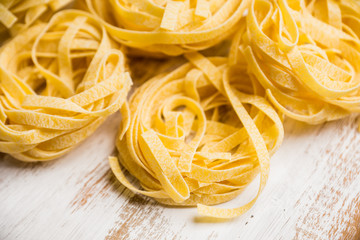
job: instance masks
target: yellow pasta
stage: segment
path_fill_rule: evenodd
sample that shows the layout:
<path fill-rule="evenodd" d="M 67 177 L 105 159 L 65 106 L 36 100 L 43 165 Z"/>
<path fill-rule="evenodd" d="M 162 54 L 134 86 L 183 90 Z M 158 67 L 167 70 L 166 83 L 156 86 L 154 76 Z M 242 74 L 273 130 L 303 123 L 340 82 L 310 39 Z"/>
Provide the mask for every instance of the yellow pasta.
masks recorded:
<path fill-rule="evenodd" d="M 35 25 L 18 35 L 1 48 L 0 55 L 0 152 L 7 153 L 18 159 L 25 161 L 43 161 L 56 158 L 66 153 L 91 134 L 108 116 L 121 108 L 126 110 L 126 100 L 127 94 L 132 84 L 131 78 L 125 69 L 125 58 L 119 47 L 110 39 L 105 30 L 96 20 L 85 12 L 73 10 L 68 10 L 57 13 L 48 24 L 40 23 Z"/>
<path fill-rule="evenodd" d="M 185 0 L 112 0 L 108 1 L 82 0 L 86 2 L 87 9 L 92 13 L 98 16 L 112 37 L 121 43 L 130 47 L 143 50 L 143 52 L 162 53 L 169 55 L 179 55 L 190 51 L 206 49 L 218 43 L 232 33 L 251 0 L 199 0 L 195 1 Z"/>
<path fill-rule="evenodd" d="M 231 218 L 241 215 L 252 207 L 268 180 L 270 158 L 280 146 L 284 136 L 282 113 L 296 120 L 314 124 L 341 118 L 353 112 L 360 112 L 360 2 L 353 0 L 112 0 L 107 1 L 87 0 L 77 1 L 78 6 L 89 12 L 77 10 L 63 10 L 53 14 L 73 0 L 5 0 L 0 2 L 0 23 L 13 37 L 0 48 L 0 151 L 23 161 L 46 161 L 62 156 L 94 132 L 109 115 L 120 110 L 124 118 L 116 143 L 120 158 L 109 157 L 110 167 L 119 181 L 132 191 L 151 197 L 162 204 L 176 206 L 197 206 L 201 215 L 220 218 Z M 160 73 L 137 88 L 128 103 L 127 96 L 132 84 L 122 46 L 128 46 L 130 53 L 145 56 L 184 55 L 186 59 L 174 58 L 161 66 L 156 61 L 132 66 L 135 75 L 148 69 L 141 79 L 141 83 L 154 73 Z M 213 206 L 236 198 L 259 174 L 260 181 L 256 197 L 243 206 L 227 209 Z M 196 51 L 208 49 L 230 37 L 232 41 L 227 57 L 206 57 Z M 135 187 L 124 175 L 122 167 L 139 181 L 140 188 Z M 171 72 L 161 73 L 165 69 L 173 69 L 174 65 L 180 66 Z M 280 117 L 274 107 L 281 113 Z"/>
<path fill-rule="evenodd" d="M 189 62 L 167 74 L 161 74 L 148 81 L 135 91 L 129 102 L 130 117 L 120 132 L 117 142 L 119 153 L 119 161 L 115 156 L 109 159 L 112 170 L 120 182 L 132 191 L 149 196 L 166 205 L 197 206 L 200 214 L 213 217 L 226 218 L 236 217 L 249 209 L 254 203 L 257 197 L 246 205 L 232 209 L 223 209 L 211 206 L 228 201 L 239 195 L 260 171 L 260 185 L 258 195 L 262 191 L 268 177 L 269 167 L 269 158 L 280 146 L 284 134 L 281 120 L 277 113 L 263 97 L 256 95 L 257 90 L 261 90 L 247 74 L 244 66 L 229 66 L 227 58 L 219 57 L 207 58 L 195 52 L 185 55 Z M 120 164 L 139 180 L 143 190 L 135 188 L 126 178 L 121 169 Z"/>
<path fill-rule="evenodd" d="M 309 1 L 299 0 L 254 0 L 248 13 L 246 25 L 238 34 L 239 51 L 238 55 L 245 58 L 248 65 L 248 70 L 261 84 L 266 90 L 268 98 L 278 109 L 291 118 L 313 124 L 341 118 L 352 112 L 360 112 L 360 2 L 352 0 L 313 0 Z"/>
<path fill-rule="evenodd" d="M 11 34 L 13 36 L 26 29 L 39 19 L 48 19 L 51 14 L 62 8 L 73 1 L 71 0 L 2 0 L 0 3 L 0 22 L 5 28 L 10 30 Z"/>

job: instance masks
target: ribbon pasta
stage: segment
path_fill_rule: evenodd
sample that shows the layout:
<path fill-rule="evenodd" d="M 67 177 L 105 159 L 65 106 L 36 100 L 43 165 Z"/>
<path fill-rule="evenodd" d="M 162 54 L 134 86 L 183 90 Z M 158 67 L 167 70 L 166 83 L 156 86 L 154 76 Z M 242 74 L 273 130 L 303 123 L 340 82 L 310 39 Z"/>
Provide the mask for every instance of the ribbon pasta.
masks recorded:
<path fill-rule="evenodd" d="M 0 22 L 5 28 L 10 30 L 12 36 L 14 36 L 20 32 L 28 28 L 39 19 L 42 18 L 48 19 L 51 14 L 57 11 L 72 2 L 72 0 L 40 0 L 6 0 L 4 1 L 0 1 Z"/>
<path fill-rule="evenodd" d="M 178 206 L 197 206 L 201 215 L 222 218 L 231 218 L 241 215 L 252 207 L 267 182 L 270 157 L 280 147 L 284 134 L 281 116 L 272 106 L 291 118 L 313 124 L 341 118 L 353 112 L 360 112 L 360 4 L 353 0 L 113 0 L 106 1 L 86 0 L 76 2 L 90 13 L 78 10 L 63 10 L 50 17 L 53 13 L 68 4 L 71 0 L 6 0 L 0 2 L 0 24 L 11 32 L 12 38 L 0 48 L 0 151 L 23 161 L 46 161 L 62 156 L 94 132 L 109 115 L 120 110 L 124 118 L 116 144 L 120 157 L 109 157 L 110 167 L 119 181 L 130 190 L 153 198 L 162 204 Z M 160 74 L 141 85 L 127 103 L 127 95 L 132 85 L 122 46 L 127 46 L 132 54 L 175 56 L 185 54 L 186 63 L 170 72 Z M 236 198 L 259 173 L 260 177 L 259 189 L 255 198 L 245 205 L 230 210 L 212 206 Z M 229 37 L 233 38 L 228 57 L 205 57 L 196 51 L 207 49 Z M 148 74 L 161 72 L 174 64 L 169 61 L 159 69 L 156 62 L 146 66 Z M 140 181 L 141 189 L 137 188 L 126 179 L 121 165 Z M 181 60 L 173 58 L 177 65 Z M 247 11 L 246 19 L 241 17 Z"/>
<path fill-rule="evenodd" d="M 261 84 L 266 90 L 268 98 L 281 112 L 294 119 L 312 124 L 317 124 L 322 122 L 341 118 L 352 112 L 360 112 L 360 4 L 351 0 L 312 0 L 308 1 L 300 0 L 254 0 L 248 14 L 245 30 L 239 33 L 239 54 L 246 59 L 249 71 Z"/>
<path fill-rule="evenodd" d="M 68 10 L 57 13 L 47 24 L 40 23 L 35 25 L 18 35 L 2 47 L 0 54 L 0 152 L 7 153 L 18 159 L 25 161 L 42 161 L 54 159 L 66 153 L 91 134 L 104 121 L 107 116 L 121 108 L 126 109 L 126 98 L 132 84 L 131 78 L 125 69 L 125 58 L 121 50 L 108 36 L 105 30 L 95 19 L 85 12 L 73 10 Z"/>
<path fill-rule="evenodd" d="M 256 86 L 246 73 L 246 69 L 239 66 L 229 67 L 227 58 L 218 57 L 206 58 L 197 52 L 185 54 L 189 62 L 167 74 L 161 74 L 148 81 L 135 91 L 130 100 L 129 106 L 130 116 L 127 126 L 120 131 L 117 146 L 119 153 L 119 160 L 115 157 L 109 157 L 111 169 L 120 182 L 132 191 L 152 197 L 161 203 L 168 205 L 191 206 L 197 205 L 200 214 L 214 217 L 225 218 L 235 217 L 247 211 L 255 202 L 257 197 L 246 205 L 233 209 L 223 209 L 210 206 L 231 200 L 240 194 L 259 172 L 261 180 L 259 194 L 265 185 L 269 169 L 269 157 L 279 148 L 284 135 L 282 123 L 277 113 L 265 99 L 254 94 Z M 128 181 L 122 172 L 120 164 L 138 179 L 144 191 L 137 189 Z"/>
<path fill-rule="evenodd" d="M 227 37 L 232 33 L 247 7 L 249 6 L 250 0 L 199 0 L 195 1 L 183 0 L 113 0 L 107 1 L 85 0 L 87 9 L 95 15 L 97 15 L 113 38 L 123 44 L 133 48 L 140 49 L 144 52 L 161 53 L 172 56 L 176 55 L 180 55 L 186 52 L 205 49 L 211 47 Z"/>

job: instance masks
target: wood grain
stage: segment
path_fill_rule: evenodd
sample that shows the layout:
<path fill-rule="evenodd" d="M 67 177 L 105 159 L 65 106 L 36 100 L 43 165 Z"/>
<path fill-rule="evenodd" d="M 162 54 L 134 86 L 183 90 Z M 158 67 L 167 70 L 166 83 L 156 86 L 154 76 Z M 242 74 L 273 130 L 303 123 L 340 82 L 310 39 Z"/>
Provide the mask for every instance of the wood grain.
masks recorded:
<path fill-rule="evenodd" d="M 356 240 L 360 238 L 360 135 L 357 131 L 357 118 L 352 116 L 343 120 L 316 126 L 311 126 L 288 120 L 285 121 L 286 138 L 282 147 L 272 159 L 269 182 L 257 203 L 248 213 L 236 219 L 221 221 L 199 217 L 195 208 L 171 208 L 163 206 L 148 198 L 132 193 L 117 182 L 109 169 L 106 156 L 115 154 L 114 141 L 120 119 L 119 114 L 115 114 L 93 135 L 72 152 L 61 159 L 47 163 L 22 163 L 4 155 L 0 155 L 0 239 L 106 239 L 110 240 L 121 239 L 278 239 L 339 239 Z M 246 203 L 256 193 L 258 181 L 254 181 L 238 198 L 221 206 L 230 207 Z"/>

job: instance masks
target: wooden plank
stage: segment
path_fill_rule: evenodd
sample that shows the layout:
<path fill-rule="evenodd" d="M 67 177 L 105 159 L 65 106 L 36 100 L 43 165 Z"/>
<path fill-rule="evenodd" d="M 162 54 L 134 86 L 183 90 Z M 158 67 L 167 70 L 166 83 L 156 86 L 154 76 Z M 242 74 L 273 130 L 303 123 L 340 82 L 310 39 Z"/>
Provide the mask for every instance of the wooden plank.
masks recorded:
<path fill-rule="evenodd" d="M 235 239 L 360 239 L 360 149 L 360 135 L 356 130 L 357 118 L 353 116 L 340 121 L 317 126 L 310 126 L 289 120 L 285 122 L 286 138 L 282 147 L 272 158 L 269 182 L 257 203 L 249 212 L 238 218 L 230 220 L 217 220 L 199 217 L 195 208 L 171 208 L 163 206 L 148 198 L 133 194 L 118 183 L 110 172 L 106 157 L 115 153 L 114 140 L 120 119 L 119 114 L 115 114 L 92 136 L 72 152 L 59 160 L 47 163 L 22 163 L 2 154 L 0 162 L 0 239 Z M 231 202 L 221 205 L 225 207 L 238 206 L 247 202 L 256 192 L 258 182 L 254 181 L 244 193 Z"/>

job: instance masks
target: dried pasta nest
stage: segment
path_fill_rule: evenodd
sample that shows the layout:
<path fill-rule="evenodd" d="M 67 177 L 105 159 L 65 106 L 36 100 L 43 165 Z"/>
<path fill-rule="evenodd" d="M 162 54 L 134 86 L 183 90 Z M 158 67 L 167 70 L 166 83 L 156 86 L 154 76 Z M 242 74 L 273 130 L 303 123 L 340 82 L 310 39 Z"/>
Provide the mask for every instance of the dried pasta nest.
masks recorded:
<path fill-rule="evenodd" d="M 348 0 L 315 0 L 309 1 L 297 0 L 293 1 L 255 0 L 250 8 L 247 18 L 247 24 L 238 34 L 237 38 L 245 41 L 239 41 L 240 55 L 246 58 L 249 71 L 261 84 L 265 88 L 270 101 L 281 111 L 291 118 L 313 124 L 341 118 L 352 112 L 360 112 L 360 5 L 358 1 Z"/>
<path fill-rule="evenodd" d="M 38 20 L 48 20 L 54 12 L 55 12 L 72 2 L 72 0 L 49 0 L 45 1 L 31 0 L 8 0 L 0 2 L 0 28 L 3 35 L 8 29 L 13 37 L 20 32 L 27 29 Z"/>
<path fill-rule="evenodd" d="M 109 38 L 104 28 L 98 24 L 96 20 L 83 11 L 68 10 L 60 12 L 53 17 L 48 24 L 39 23 L 18 35 L 1 48 L 0 57 L 0 151 L 9 154 L 18 159 L 25 161 L 43 161 L 56 158 L 66 153 L 91 134 L 109 115 L 125 105 L 126 97 L 132 83 L 131 79 L 125 68 L 125 59 L 123 54 L 120 50 L 116 50 L 114 44 Z"/>
<path fill-rule="evenodd" d="M 246 69 L 240 66 L 230 67 L 227 58 L 218 57 L 207 58 L 197 53 L 190 53 L 185 56 L 191 61 L 166 74 L 161 74 L 148 81 L 136 90 L 129 103 L 131 119 L 126 119 L 128 128 L 122 129 L 117 142 L 119 158 L 110 157 L 110 164 L 114 173 L 121 183 L 133 191 L 152 197 L 161 203 L 168 205 L 193 206 L 198 205 L 199 214 L 224 218 L 239 216 L 250 208 L 256 199 L 241 207 L 233 209 L 222 209 L 208 206 L 228 201 L 238 196 L 260 171 L 261 180 L 259 194 L 265 185 L 269 169 L 269 156 L 273 154 L 281 144 L 284 135 L 281 119 L 266 99 L 255 94 L 260 88 L 246 73 Z M 139 180 L 143 190 L 137 189 L 124 177 L 119 163 Z"/>
<path fill-rule="evenodd" d="M 99 17 L 112 37 L 121 43 L 134 48 L 143 50 L 141 52 L 163 53 L 167 55 L 179 55 L 185 52 L 206 49 L 218 43 L 232 33 L 251 0 L 204 0 L 192 1 L 154 0 L 132 1 L 115 0 L 107 1 L 85 0 L 87 9 L 92 13 Z"/>

